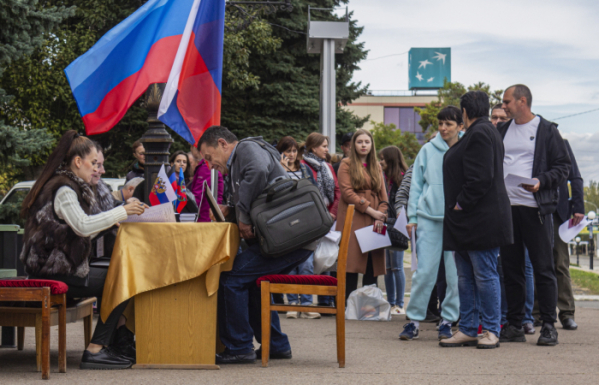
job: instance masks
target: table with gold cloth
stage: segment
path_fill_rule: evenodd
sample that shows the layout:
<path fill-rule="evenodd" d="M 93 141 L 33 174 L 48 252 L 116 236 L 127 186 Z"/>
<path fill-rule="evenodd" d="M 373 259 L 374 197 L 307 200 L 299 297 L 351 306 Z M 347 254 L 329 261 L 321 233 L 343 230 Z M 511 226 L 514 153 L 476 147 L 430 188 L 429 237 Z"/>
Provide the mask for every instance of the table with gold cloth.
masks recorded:
<path fill-rule="evenodd" d="M 221 272 L 230 270 L 239 246 L 239 233 L 236 225 L 229 223 L 123 223 L 120 227 L 114 247 L 103 293 L 101 316 L 105 321 L 114 308 L 127 299 L 135 298 L 135 323 L 137 358 L 136 368 L 218 368 L 215 364 L 217 294 Z"/>

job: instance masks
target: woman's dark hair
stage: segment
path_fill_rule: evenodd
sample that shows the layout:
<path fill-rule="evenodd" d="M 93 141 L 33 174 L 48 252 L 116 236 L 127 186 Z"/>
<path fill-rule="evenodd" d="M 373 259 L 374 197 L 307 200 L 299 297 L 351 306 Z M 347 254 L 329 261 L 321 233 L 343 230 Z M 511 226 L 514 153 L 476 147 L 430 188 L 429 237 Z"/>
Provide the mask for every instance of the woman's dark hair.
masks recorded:
<path fill-rule="evenodd" d="M 294 167 L 299 170 L 300 166 L 299 145 L 295 139 L 293 137 L 289 136 L 285 136 L 278 141 L 276 148 L 281 154 L 286 151 L 291 150 L 289 149 L 296 148 L 298 151 L 298 155 L 294 163 Z"/>
<path fill-rule="evenodd" d="M 185 179 L 189 179 L 191 178 L 190 173 L 190 165 L 189 158 L 187 153 L 183 151 L 177 151 L 171 155 L 169 159 L 170 164 L 173 165 L 177 157 L 181 155 L 185 156 L 187 164 L 186 168 L 184 172 L 184 177 Z M 174 165 L 173 167 L 173 172 L 174 170 Z M 178 173 L 177 176 L 178 178 Z"/>
<path fill-rule="evenodd" d="M 394 146 L 388 146 L 379 151 L 379 158 L 382 158 L 385 162 L 387 167 L 384 171 L 386 177 L 398 186 L 400 185 L 403 178 L 402 174 L 406 172 L 408 168 L 403 155 L 401 151 L 398 147 Z"/>
<path fill-rule="evenodd" d="M 490 108 L 489 98 L 486 92 L 480 91 L 469 91 L 460 98 L 460 105 L 461 109 L 465 109 L 469 119 L 475 119 L 483 117 L 488 117 Z"/>
<path fill-rule="evenodd" d="M 75 130 L 69 130 L 63 134 L 57 146 L 48 159 L 39 177 L 32 188 L 23 201 L 21 212 L 21 217 L 25 219 L 28 217 L 30 209 L 35 202 L 42 189 L 49 180 L 54 176 L 56 171 L 61 167 L 68 168 L 73 160 L 77 156 L 83 159 L 93 151 L 96 147 L 93 141 L 84 136 L 80 136 Z"/>
<path fill-rule="evenodd" d="M 451 105 L 443 108 L 437 115 L 437 119 L 440 121 L 455 121 L 459 125 L 463 124 L 463 119 L 461 110 L 455 106 Z"/>

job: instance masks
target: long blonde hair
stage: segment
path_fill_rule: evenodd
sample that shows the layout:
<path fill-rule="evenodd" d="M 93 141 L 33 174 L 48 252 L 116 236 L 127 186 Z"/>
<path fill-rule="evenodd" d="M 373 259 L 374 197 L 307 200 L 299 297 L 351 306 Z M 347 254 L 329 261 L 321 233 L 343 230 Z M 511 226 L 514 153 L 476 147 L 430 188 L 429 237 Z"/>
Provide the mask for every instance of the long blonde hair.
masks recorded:
<path fill-rule="evenodd" d="M 381 169 L 377 158 L 377 154 L 372 134 L 368 130 L 359 129 L 354 134 L 351 142 L 350 161 L 349 169 L 352 188 L 355 190 L 363 190 L 367 188 L 366 179 L 364 173 L 364 167 L 356 150 L 355 142 L 359 136 L 366 135 L 370 138 L 372 145 L 371 149 L 366 159 L 367 166 L 366 171 L 371 179 L 371 190 L 378 193 L 383 187 L 383 182 L 381 176 Z"/>

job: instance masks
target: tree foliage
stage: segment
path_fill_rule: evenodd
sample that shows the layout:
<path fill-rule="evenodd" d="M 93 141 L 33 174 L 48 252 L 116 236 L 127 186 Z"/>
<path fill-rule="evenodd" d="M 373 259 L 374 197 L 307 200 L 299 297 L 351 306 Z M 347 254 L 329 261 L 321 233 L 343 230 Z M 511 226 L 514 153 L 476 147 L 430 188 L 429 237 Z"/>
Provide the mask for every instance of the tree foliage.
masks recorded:
<path fill-rule="evenodd" d="M 371 122 L 373 126 L 371 132 L 373 136 L 377 152 L 388 146 L 396 146 L 401 150 L 408 165 L 412 165 L 421 147 L 415 135 L 412 133 L 405 131 L 397 130 L 395 124 L 387 124 L 381 123 Z"/>
<path fill-rule="evenodd" d="M 599 207 L 599 182 L 590 179 L 589 186 L 585 187 L 584 188 L 585 212 L 593 211 L 598 212 L 597 207 Z"/>
<path fill-rule="evenodd" d="M 443 87 L 438 90 L 438 100 L 426 104 L 424 108 L 416 107 L 413 109 L 420 114 L 421 119 L 419 123 L 429 139 L 433 132 L 438 131 L 438 123 L 437 116 L 440 110 L 447 106 L 451 105 L 460 107 L 460 97 L 468 91 L 477 90 L 486 92 L 489 96 L 491 106 L 501 102 L 501 97 L 504 90 L 499 90 L 491 91 L 491 86 L 483 82 L 479 82 L 467 87 L 458 82 L 449 82 L 445 79 Z"/>

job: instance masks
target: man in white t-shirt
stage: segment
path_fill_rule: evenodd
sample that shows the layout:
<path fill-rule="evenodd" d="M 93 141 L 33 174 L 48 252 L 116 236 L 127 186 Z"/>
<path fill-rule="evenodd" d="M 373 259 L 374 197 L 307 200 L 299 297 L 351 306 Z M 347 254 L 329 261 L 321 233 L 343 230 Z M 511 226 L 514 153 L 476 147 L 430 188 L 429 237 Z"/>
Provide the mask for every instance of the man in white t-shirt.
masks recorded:
<path fill-rule="evenodd" d="M 556 320 L 557 288 L 556 275 L 553 260 L 553 222 L 551 214 L 556 211 L 559 185 L 565 181 L 569 174 L 570 160 L 565 144 L 555 124 L 531 112 L 532 94 L 527 86 L 518 84 L 510 87 L 505 91 L 503 98 L 503 108 L 511 121 L 498 124 L 497 128 L 503 137 L 505 152 L 503 169 L 505 177 L 510 174 L 533 179 L 534 185 L 505 186 L 511 204 L 514 235 L 514 244 L 500 249 L 508 309 L 507 316 L 508 323 L 501 331 L 500 342 L 525 342 L 526 338 L 522 326 L 526 290 L 524 269 L 525 261 L 525 250 L 527 248 L 534 272 L 536 291 L 543 325 L 537 345 L 553 346 L 558 343 L 558 334 L 554 326 Z"/>

